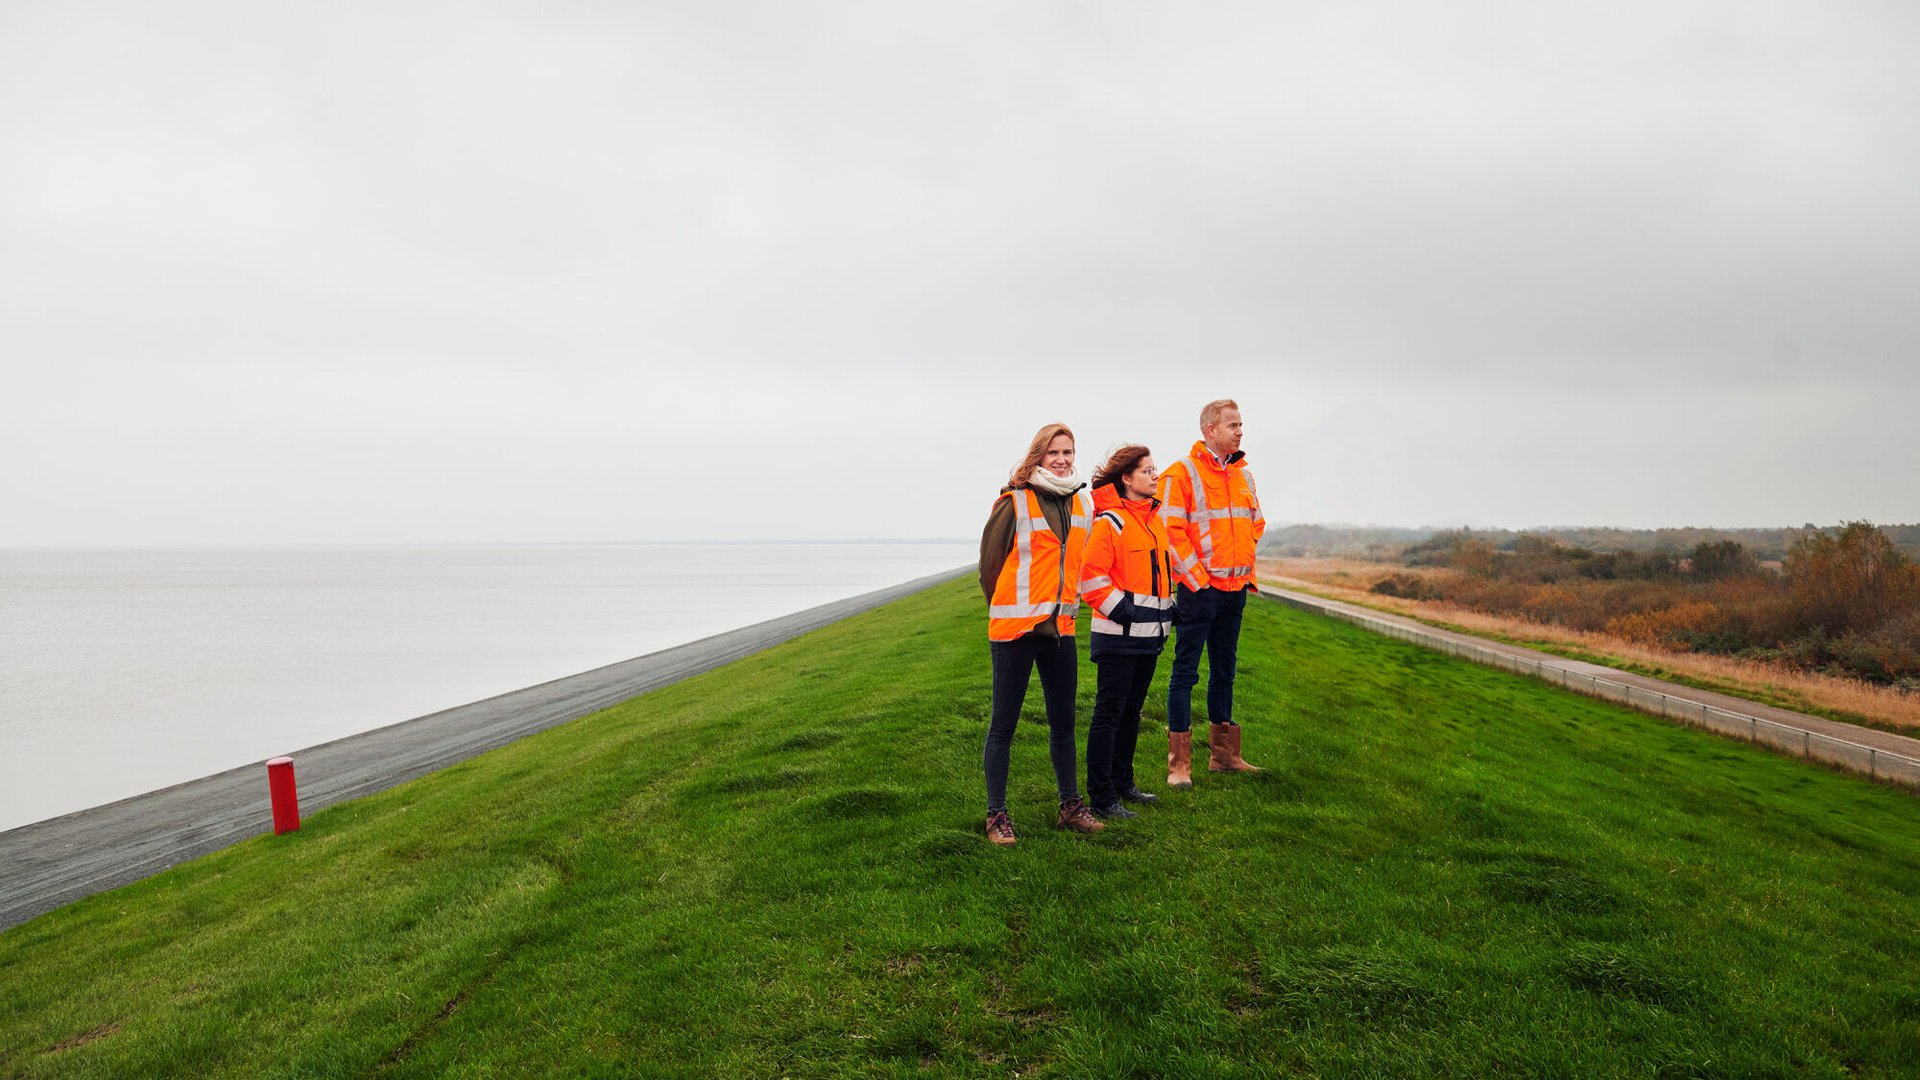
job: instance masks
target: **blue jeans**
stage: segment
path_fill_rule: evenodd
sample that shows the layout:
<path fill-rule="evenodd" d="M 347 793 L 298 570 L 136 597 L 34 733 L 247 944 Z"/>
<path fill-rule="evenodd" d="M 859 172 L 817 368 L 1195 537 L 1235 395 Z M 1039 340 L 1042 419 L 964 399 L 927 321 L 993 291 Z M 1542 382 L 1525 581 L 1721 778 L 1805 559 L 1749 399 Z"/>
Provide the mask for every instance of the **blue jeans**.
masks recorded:
<path fill-rule="evenodd" d="M 1171 733 L 1191 730 L 1191 693 L 1198 681 L 1198 671 L 1203 649 L 1210 659 L 1206 706 L 1211 722 L 1232 724 L 1233 686 L 1236 670 L 1238 641 L 1247 595 L 1247 589 L 1225 592 L 1211 588 L 1195 591 L 1182 584 L 1178 586 L 1174 613 L 1175 647 L 1169 682 L 1168 728 Z"/>

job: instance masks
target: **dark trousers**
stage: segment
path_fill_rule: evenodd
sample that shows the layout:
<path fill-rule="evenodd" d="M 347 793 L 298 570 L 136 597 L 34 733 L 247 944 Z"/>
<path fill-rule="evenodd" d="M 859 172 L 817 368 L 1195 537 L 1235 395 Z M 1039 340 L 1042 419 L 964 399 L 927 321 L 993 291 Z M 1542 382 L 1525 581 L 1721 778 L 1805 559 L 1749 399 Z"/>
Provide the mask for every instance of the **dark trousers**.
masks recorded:
<path fill-rule="evenodd" d="M 1195 592 L 1182 583 L 1178 588 L 1174 613 L 1175 648 L 1169 683 L 1168 730 L 1181 733 L 1191 729 L 1191 692 L 1198 681 L 1198 671 L 1203 649 L 1208 654 L 1209 666 L 1207 705 L 1210 720 L 1215 723 L 1232 723 L 1233 690 L 1239 634 L 1248 590 L 1225 591 L 1209 588 Z"/>
<path fill-rule="evenodd" d="M 1098 808 L 1118 803 L 1121 792 L 1135 787 L 1133 764 L 1138 739 L 1142 708 L 1157 666 L 1158 654 L 1109 656 L 1097 662 L 1096 696 L 1089 730 L 1087 748 L 1087 791 L 1089 801 Z"/>
<path fill-rule="evenodd" d="M 1074 722 L 1078 654 L 1073 637 L 1055 638 L 1028 634 L 1009 642 L 990 641 L 992 669 L 992 698 L 990 722 L 983 752 L 989 813 L 1004 811 L 1011 745 L 1032 672 L 1037 669 L 1043 693 L 1049 730 L 1049 750 L 1061 801 L 1077 797 Z"/>

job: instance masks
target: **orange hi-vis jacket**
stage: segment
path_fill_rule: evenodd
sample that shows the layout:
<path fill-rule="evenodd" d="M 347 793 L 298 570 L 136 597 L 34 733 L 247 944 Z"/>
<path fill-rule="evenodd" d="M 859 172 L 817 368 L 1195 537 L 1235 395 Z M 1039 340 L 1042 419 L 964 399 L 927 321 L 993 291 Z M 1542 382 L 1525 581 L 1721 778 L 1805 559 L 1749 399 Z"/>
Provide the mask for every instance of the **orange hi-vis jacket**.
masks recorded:
<path fill-rule="evenodd" d="M 1073 494 L 1067 539 L 1063 543 L 1046 520 L 1038 497 L 1027 487 L 1004 492 L 998 497 L 1014 499 L 1015 529 L 1013 547 L 1002 567 L 989 606 L 989 639 L 995 641 L 1011 641 L 1027 633 L 1049 618 L 1057 619 L 1056 628 L 1060 637 L 1073 637 L 1079 602 L 1078 588 L 1084 551 L 1092 514 L 1091 501 L 1083 491 Z"/>
<path fill-rule="evenodd" d="M 1104 484 L 1094 492 L 1095 515 L 1082 567 L 1080 593 L 1092 609 L 1092 628 L 1095 646 L 1105 644 L 1099 634 L 1151 640 L 1136 648 L 1122 648 L 1122 652 L 1157 652 L 1170 631 L 1175 583 L 1169 537 L 1151 499 L 1124 500 L 1115 484 Z"/>
<path fill-rule="evenodd" d="M 1227 463 L 1220 462 L 1202 441 L 1196 441 L 1189 456 L 1172 463 L 1161 473 L 1159 484 L 1160 513 L 1174 551 L 1174 568 L 1191 588 L 1213 587 L 1227 592 L 1255 585 L 1255 549 L 1266 527 L 1252 474 L 1246 468 L 1244 454 L 1236 452 Z"/>

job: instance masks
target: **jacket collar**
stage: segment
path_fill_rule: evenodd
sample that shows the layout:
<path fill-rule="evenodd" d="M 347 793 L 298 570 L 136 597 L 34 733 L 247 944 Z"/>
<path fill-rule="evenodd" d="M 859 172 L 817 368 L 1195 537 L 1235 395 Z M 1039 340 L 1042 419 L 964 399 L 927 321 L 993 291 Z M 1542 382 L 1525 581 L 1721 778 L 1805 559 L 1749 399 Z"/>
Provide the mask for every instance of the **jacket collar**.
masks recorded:
<path fill-rule="evenodd" d="M 1244 450 L 1237 450 L 1223 462 L 1218 459 L 1203 440 L 1198 440 L 1193 444 L 1191 455 L 1194 459 L 1221 470 L 1232 467 L 1243 468 L 1246 455 Z"/>
<path fill-rule="evenodd" d="M 1123 496 L 1120 482 L 1116 481 L 1095 488 L 1093 501 L 1095 513 L 1116 509 L 1123 509 L 1143 523 L 1151 519 L 1160 505 L 1160 500 L 1153 497 L 1142 499 L 1130 499 Z"/>

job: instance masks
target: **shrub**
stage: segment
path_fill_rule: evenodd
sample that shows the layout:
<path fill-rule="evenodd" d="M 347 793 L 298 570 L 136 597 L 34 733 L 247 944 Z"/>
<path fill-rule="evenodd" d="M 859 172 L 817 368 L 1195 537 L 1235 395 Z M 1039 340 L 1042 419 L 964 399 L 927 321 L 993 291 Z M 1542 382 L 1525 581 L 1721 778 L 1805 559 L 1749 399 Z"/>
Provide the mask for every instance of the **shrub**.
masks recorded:
<path fill-rule="evenodd" d="M 1760 569 L 1758 558 L 1737 540 L 1726 540 L 1715 542 L 1704 542 L 1695 546 L 1688 560 L 1691 575 L 1702 580 L 1712 581 L 1756 575 Z"/>
<path fill-rule="evenodd" d="M 1694 601 L 1654 611 L 1635 612 L 1612 620 L 1604 627 L 1607 633 L 1639 643 L 1679 649 L 1690 648 L 1689 638 L 1711 632 L 1720 620 L 1719 610 L 1713 603 Z"/>
<path fill-rule="evenodd" d="M 1427 566 L 1450 567 L 1473 573 L 1490 573 L 1495 554 L 1492 544 L 1473 535 L 1470 529 L 1440 533 L 1406 549 L 1404 557 L 1407 566 Z"/>
<path fill-rule="evenodd" d="M 1577 622 L 1585 605 L 1583 595 L 1570 588 L 1555 584 L 1546 584 L 1535 589 L 1521 605 L 1520 610 L 1528 617 L 1537 621 L 1561 624 L 1571 624 Z"/>
<path fill-rule="evenodd" d="M 1896 682 L 1920 676 L 1920 611 L 1909 611 L 1872 630 L 1848 632 L 1831 646 L 1833 664 L 1850 674 L 1878 682 Z"/>
<path fill-rule="evenodd" d="M 1789 549 L 1784 570 L 1804 624 L 1836 637 L 1851 631 L 1870 632 L 1901 612 L 1920 607 L 1920 577 L 1911 561 L 1896 548 L 1889 537 L 1866 521 L 1847 522 L 1833 531 L 1811 528 Z"/>
<path fill-rule="evenodd" d="M 1416 600 L 1428 600 L 1441 598 L 1442 594 L 1440 590 L 1420 577 L 1406 574 L 1393 574 L 1379 580 L 1370 587 L 1369 592 L 1380 595 Z"/>
<path fill-rule="evenodd" d="M 1598 554 L 1580 564 L 1577 571 L 1583 576 L 1600 580 L 1647 580 L 1679 577 L 1679 560 L 1670 552 L 1637 553 L 1626 551 L 1617 551 Z"/>

